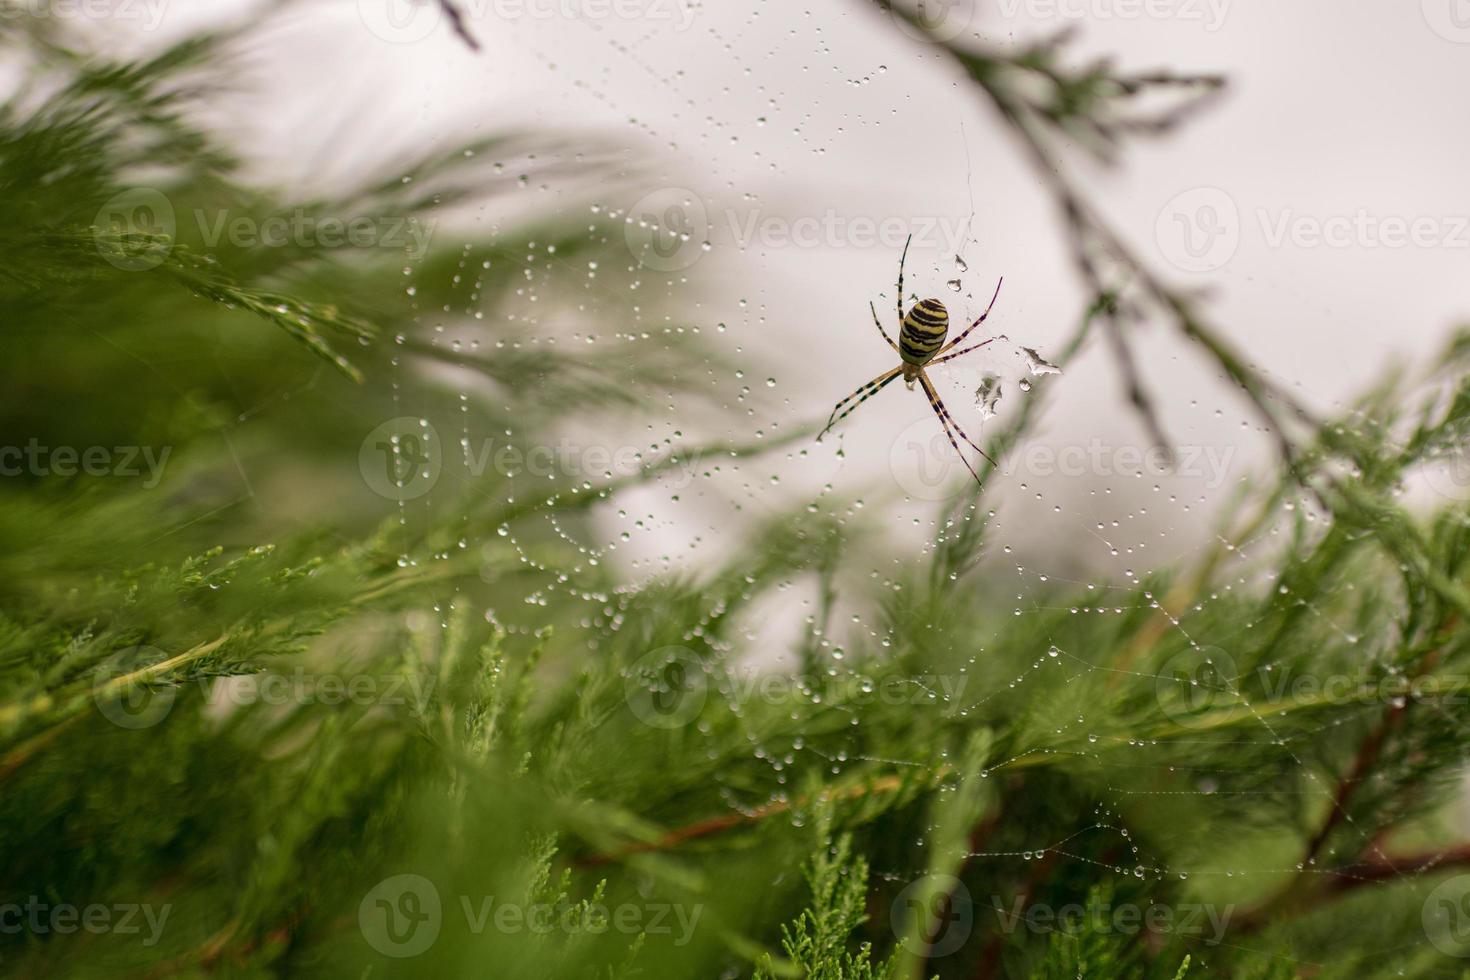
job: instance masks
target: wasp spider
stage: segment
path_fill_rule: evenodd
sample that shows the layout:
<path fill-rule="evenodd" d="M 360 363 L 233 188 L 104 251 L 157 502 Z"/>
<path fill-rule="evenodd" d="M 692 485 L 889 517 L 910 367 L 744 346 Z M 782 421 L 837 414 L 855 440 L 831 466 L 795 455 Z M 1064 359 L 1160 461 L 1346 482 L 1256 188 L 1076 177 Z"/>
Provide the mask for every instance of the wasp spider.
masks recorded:
<path fill-rule="evenodd" d="M 992 343 L 992 338 L 950 354 L 975 328 L 985 321 L 1000 291 L 1000 281 L 985 312 L 951 342 L 944 344 L 948 328 L 948 314 L 943 302 L 933 298 L 921 300 L 905 315 L 903 309 L 904 264 L 911 239 L 905 245 L 899 268 L 897 310 L 900 323 L 899 342 L 895 344 L 881 324 L 874 306 L 870 303 L 874 321 L 884 339 L 900 356 L 902 363 L 865 384 L 837 404 L 818 440 L 866 400 L 900 376 L 911 390 L 916 380 L 920 383 L 951 444 L 973 476 L 979 481 L 979 476 L 966 459 L 955 438 L 956 433 L 993 465 L 994 461 L 962 430 L 947 409 L 925 370 L 926 365 L 944 363 Z"/>

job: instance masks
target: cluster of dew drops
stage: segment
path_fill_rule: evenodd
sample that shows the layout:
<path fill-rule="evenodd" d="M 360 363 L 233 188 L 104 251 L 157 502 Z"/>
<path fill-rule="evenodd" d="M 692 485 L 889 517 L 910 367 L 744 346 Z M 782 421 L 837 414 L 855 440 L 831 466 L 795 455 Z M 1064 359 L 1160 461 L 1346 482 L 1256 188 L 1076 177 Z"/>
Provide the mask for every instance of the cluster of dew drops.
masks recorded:
<path fill-rule="evenodd" d="M 576 312 L 593 313 L 603 305 L 596 293 L 618 288 L 603 282 L 603 263 L 616 249 L 593 249 L 604 258 L 579 259 L 580 265 L 560 260 L 555 244 L 530 241 L 518 257 L 478 259 L 473 244 L 465 245 L 450 284 L 463 298 L 462 308 L 447 302 L 438 310 L 419 309 L 419 272 L 411 262 L 403 266 L 404 294 L 416 308 L 414 323 L 433 343 L 472 360 L 499 352 L 555 355 L 558 346 L 594 347 L 598 355 L 633 363 L 648 355 L 647 348 L 686 333 L 698 336 L 702 328 L 665 317 L 654 325 L 636 300 L 622 326 L 599 333 L 597 325 L 564 338 L 541 326 L 540 304 L 555 276 L 559 303 L 568 295 L 565 282 L 581 280 Z M 488 582 L 503 574 L 499 567 L 509 549 L 519 563 L 545 576 L 547 585 L 531 591 L 523 601 L 545 608 L 556 591 L 593 607 L 579 622 L 590 631 L 618 630 L 624 621 L 625 601 L 639 591 L 637 583 L 609 589 L 594 571 L 637 535 L 670 537 L 678 519 L 625 505 L 616 509 L 614 539 L 597 546 L 578 539 L 551 505 L 589 494 L 600 503 L 612 503 L 615 482 L 640 471 L 674 462 L 673 474 L 687 476 L 686 486 L 663 480 L 669 503 L 675 506 L 700 483 L 741 471 L 739 459 L 679 460 L 686 439 L 679 428 L 680 406 L 672 391 L 662 397 L 670 422 L 647 425 L 647 443 L 619 448 L 621 468 L 584 472 L 560 459 L 544 477 L 546 485 L 523 491 L 508 480 L 505 503 L 512 512 L 522 504 L 578 556 L 568 568 L 555 568 L 537 559 L 510 520 L 497 525 L 494 538 L 482 545 L 482 575 Z M 472 424 L 472 400 L 481 395 L 468 384 L 457 393 L 460 417 L 459 453 L 444 464 L 483 465 L 483 439 Z M 485 323 L 483 296 L 487 281 L 516 300 L 504 315 L 505 327 L 489 337 L 475 325 Z M 594 246 L 605 246 L 627 215 L 595 203 L 587 230 Z M 636 574 L 643 567 L 649 576 L 672 569 L 676 558 L 666 552 L 655 559 L 632 557 L 628 563 Z M 400 417 L 406 410 L 402 355 L 393 351 L 392 396 Z M 431 556 L 440 562 L 471 548 L 468 508 L 465 531 L 451 547 Z M 645 271 L 634 261 L 627 266 L 629 291 L 648 287 Z M 736 405 L 750 401 L 742 370 L 735 370 Z M 398 500 L 398 521 L 408 541 L 409 502 Z M 693 641 L 721 611 L 716 606 L 689 633 Z M 506 426 L 492 444 L 511 446 L 518 433 Z M 398 558 L 399 567 L 415 567 L 420 559 L 405 551 Z M 703 545 L 704 536 L 694 533 L 686 543 L 691 553 Z M 713 389 L 721 385 L 713 367 L 706 366 L 707 382 Z M 423 418 L 421 439 L 429 440 L 432 426 Z M 393 339 L 400 348 L 411 342 L 402 332 Z M 493 262 L 511 262 L 513 271 L 493 268 Z M 595 585 L 578 584 L 587 574 L 596 576 Z M 522 174 L 515 185 L 530 188 L 530 179 Z M 448 325 L 456 321 L 471 326 L 466 332 Z M 393 438 L 393 452 L 402 453 L 401 439 Z M 667 280 L 670 288 L 685 280 L 674 275 Z M 776 377 L 766 377 L 765 387 L 776 388 Z M 745 315 L 749 305 L 742 298 L 738 308 Z M 756 429 L 755 439 L 765 438 L 766 429 Z M 745 491 L 752 496 L 758 487 L 748 483 Z M 755 406 L 746 404 L 746 415 L 754 416 Z M 724 333 L 727 325 L 721 321 L 715 331 Z"/>
<path fill-rule="evenodd" d="M 635 535 L 655 535 L 675 528 L 675 520 L 646 511 L 636 512 L 626 506 L 616 509 L 616 519 L 624 526 L 616 532 L 616 540 L 597 547 L 579 540 L 557 517 L 555 508 L 545 508 L 542 519 L 576 557 L 569 568 L 556 568 L 538 560 L 507 521 L 495 528 L 495 539 L 484 545 L 486 579 L 500 573 L 494 568 L 508 546 L 521 564 L 545 576 L 549 584 L 526 595 L 526 603 L 546 607 L 550 592 L 559 591 L 591 607 L 580 623 L 590 631 L 618 631 L 624 620 L 627 599 L 637 592 L 636 584 L 616 588 L 584 587 L 577 581 L 584 573 L 589 575 Z M 472 357 L 482 354 L 482 344 L 514 352 L 553 351 L 559 344 L 557 336 L 539 329 L 538 305 L 558 260 L 555 244 L 528 242 L 512 290 L 521 308 L 533 312 L 505 313 L 507 330 L 493 341 L 447 336 L 446 319 L 464 317 L 472 323 L 486 319 L 481 300 L 486 278 L 498 274 L 489 258 L 475 261 L 472 245 L 465 245 L 452 285 L 466 289 L 463 309 L 452 309 L 450 303 L 435 311 L 419 311 L 417 322 L 431 321 L 432 342 Z M 801 754 L 814 755 L 826 771 L 839 776 L 849 763 L 879 761 L 842 748 L 830 750 L 800 735 L 784 738 L 778 747 L 749 728 L 745 731 L 753 756 L 769 765 L 779 789 L 763 801 L 753 801 L 726 785 L 720 791 L 731 808 L 750 813 L 762 806 L 789 801 L 784 788 Z M 622 347 L 609 356 L 618 356 L 631 345 L 656 341 L 660 334 L 701 332 L 699 327 L 667 323 L 651 326 L 643 322 L 643 310 L 635 305 L 633 319 L 638 328 L 616 330 L 601 336 L 593 330 L 571 336 L 569 343 L 586 347 Z M 596 494 L 611 499 L 602 487 L 616 476 L 610 469 L 596 474 L 576 474 L 567 481 L 571 486 L 556 486 L 546 491 L 545 502 L 554 503 L 560 495 Z M 634 456 L 639 465 L 661 458 L 675 451 L 683 432 L 668 425 L 661 437 L 655 425 L 648 425 L 649 440 Z M 1022 393 L 1029 392 L 1039 378 L 1062 371 L 1031 347 L 1018 347 L 1026 373 L 1014 383 Z M 985 375 L 974 395 L 983 419 L 996 417 L 1004 385 L 997 375 Z M 713 642 L 708 635 L 709 626 L 725 612 L 724 604 L 717 601 L 683 637 L 689 643 L 705 642 L 721 654 L 731 653 L 726 644 Z M 819 628 L 815 612 L 809 612 L 805 622 L 828 661 L 827 671 L 835 676 L 846 653 Z M 468 462 L 475 450 L 471 421 L 471 391 L 461 390 L 458 396 L 462 424 L 458 439 L 463 458 Z M 584 260 L 582 288 L 587 295 L 576 304 L 580 313 L 596 307 L 595 290 L 601 287 L 599 260 Z M 987 699 L 1020 689 L 1030 675 L 1060 661 L 1060 651 L 1055 646 Z M 1143 543 L 1117 547 L 1108 539 L 1120 529 L 1119 520 L 1097 521 L 1091 531 L 1113 557 L 1143 549 Z M 714 686 L 735 716 L 743 714 L 735 676 L 727 668 Z M 734 398 L 750 417 L 756 413 L 743 369 L 734 372 L 739 389 Z M 738 470 L 738 462 L 712 461 L 694 475 L 696 480 L 707 480 L 726 470 Z M 1117 614 L 1124 606 L 1100 602 L 1072 608 L 1073 613 Z M 471 548 L 469 528 L 452 547 L 432 557 L 446 561 L 456 552 Z M 404 265 L 405 295 L 412 301 L 418 296 L 414 266 Z M 946 285 L 957 293 L 963 289 L 962 275 L 969 269 L 961 256 L 954 256 L 958 275 Z M 396 369 L 391 382 L 395 405 L 403 405 L 402 377 Z M 869 628 L 870 637 L 881 648 L 891 647 L 894 639 Z M 1141 863 L 1119 871 L 1143 877 L 1146 872 L 1164 873 Z M 822 699 L 815 686 L 798 689 L 812 702 Z M 644 285 L 635 266 L 629 266 L 634 278 L 628 288 L 636 290 Z M 938 542 L 954 527 L 954 518 L 950 516 L 939 530 Z M 406 502 L 399 501 L 399 522 L 406 526 L 408 519 Z M 670 394 L 664 407 L 677 418 L 678 404 Z M 962 717 L 981 702 L 951 707 Z M 416 559 L 406 553 L 398 559 L 403 568 L 416 564 Z M 861 498 L 849 505 L 846 516 L 853 516 L 863 505 Z M 930 700 L 948 699 L 943 692 L 928 691 L 923 694 Z M 1034 573 L 1034 581 L 1045 584 L 1053 580 L 1047 573 Z M 703 538 L 697 534 L 687 543 L 690 550 L 699 548 Z M 1168 499 L 1188 513 L 1191 505 L 1169 495 Z M 712 388 L 720 383 L 712 367 L 706 381 Z M 1020 855 L 1029 859 L 1045 854 L 1045 847 Z M 1025 615 L 1023 596 L 1019 594 L 1015 615 Z M 617 221 L 626 217 L 609 208 L 605 215 Z M 657 564 L 667 570 L 672 559 L 664 554 Z M 1111 487 L 1089 491 L 1094 495 L 1112 495 Z M 1018 577 L 1029 574 L 1023 565 L 1014 564 Z M 501 432 L 506 440 L 516 437 L 512 427 Z M 600 205 L 591 206 L 594 218 L 605 213 Z M 765 388 L 777 387 L 775 377 L 766 377 Z M 748 303 L 742 299 L 739 304 L 742 315 L 748 315 Z M 675 505 L 682 499 L 680 491 L 668 495 Z M 391 363 L 399 369 L 401 358 L 395 350 Z M 902 587 L 898 581 L 884 580 L 895 591 Z M 831 482 L 822 487 L 823 496 L 834 491 Z M 1129 517 L 1146 515 L 1148 509 L 1140 507 Z M 792 807 L 792 820 L 802 820 L 798 808 Z M 530 186 L 525 176 L 516 179 L 520 187 Z M 1085 583 L 1088 593 L 1098 591 L 1094 583 Z M 588 229 L 604 229 L 607 223 L 594 223 Z M 768 483 L 779 483 L 779 475 L 771 473 Z M 854 727 L 860 723 L 856 712 L 849 719 Z M 852 622 L 860 627 L 862 618 L 854 613 Z M 397 345 L 406 344 L 402 334 L 394 338 Z M 1124 577 L 1133 581 L 1135 573 L 1129 568 Z M 807 508 L 815 513 L 818 504 L 813 500 Z M 508 506 L 518 503 L 514 496 L 507 497 Z M 767 433 L 760 428 L 755 436 L 762 439 Z M 716 331 L 723 333 L 727 325 L 719 323 Z M 975 665 L 974 656 L 961 672 Z M 494 620 L 494 611 L 486 611 L 486 618 Z M 1012 548 L 1005 545 L 1003 553 L 1010 556 Z M 778 587 L 784 590 L 792 586 L 787 581 Z M 699 246 L 708 251 L 708 241 Z M 707 721 L 700 728 L 708 732 Z"/>
<path fill-rule="evenodd" d="M 747 727 L 746 736 L 752 755 L 768 765 L 778 788 L 765 800 L 750 800 L 747 791 L 721 784 L 720 794 L 731 808 L 747 814 L 758 813 L 764 805 L 790 803 L 785 787 L 803 754 L 832 775 L 840 775 L 849 764 L 869 762 L 904 765 L 906 760 L 877 759 L 857 753 L 853 748 L 833 748 L 799 734 L 780 739 L 778 745 Z M 1068 581 L 1047 571 L 1029 570 L 1015 555 L 1010 544 L 998 549 L 1012 564 L 1017 578 L 1042 586 L 1064 584 L 1084 593 L 1087 601 L 1069 606 L 1070 615 L 1123 615 L 1133 603 L 1133 590 L 1143 590 L 1143 598 L 1155 609 L 1161 608 L 1157 599 L 1145 588 L 1133 566 L 1122 569 L 1122 581 L 1116 584 Z M 997 418 L 1002 410 L 1002 396 L 1008 383 L 1024 396 L 1032 392 L 1046 376 L 1060 373 L 1062 369 L 1032 347 L 1015 345 L 1023 370 L 1009 382 L 998 373 L 985 372 L 974 389 L 974 402 L 983 423 Z M 1137 521 L 1139 529 L 1149 514 L 1148 497 L 1134 497 L 1139 500 L 1125 515 L 1087 519 L 1081 529 L 1111 559 L 1146 559 L 1148 544 L 1141 531 L 1130 531 L 1126 522 Z M 1113 808 L 1098 804 L 1093 813 L 1093 822 L 1079 832 L 1115 833 L 1127 846 L 1132 861 L 1111 866 L 1113 872 L 1142 880 L 1187 879 L 1192 872 L 1165 868 L 1146 860 Z M 1049 669 L 1097 669 L 1052 645 L 1028 667 L 985 696 L 965 704 L 947 706 L 962 718 L 989 699 L 1024 692 L 1027 680 Z M 832 640 L 825 617 L 819 616 L 810 600 L 806 600 L 805 628 L 814 647 L 823 655 L 826 673 L 834 677 L 842 670 L 846 652 L 840 641 Z M 733 715 L 742 716 L 739 680 L 721 658 L 735 653 L 730 644 L 709 642 L 720 665 L 706 667 L 714 677 L 713 689 L 720 692 Z M 1200 513 L 1211 503 L 1208 492 L 1185 500 L 1160 481 L 1152 485 L 1152 498 L 1163 501 L 1189 523 L 1198 523 Z M 626 507 L 617 511 L 618 520 L 632 523 L 617 535 L 625 543 L 635 534 L 653 533 L 670 528 L 670 522 L 659 522 L 652 513 L 631 514 Z M 1053 842 L 1017 852 L 975 852 L 970 858 L 1017 858 L 1030 862 L 1066 847 L 1065 842 Z M 1098 746 L 1110 737 L 1090 730 L 1085 717 L 1078 716 L 1075 725 L 1057 731 L 1057 735 L 1079 735 L 1084 746 Z M 967 513 L 957 517 L 953 513 L 935 519 L 936 539 L 923 550 L 935 548 L 965 520 L 974 515 Z M 715 603 L 707 616 L 686 634 L 685 641 L 709 640 L 705 628 L 726 610 L 723 603 Z M 1212 601 L 1233 590 L 1260 584 L 1242 576 L 1215 586 L 1199 603 Z M 803 129 L 811 120 L 810 112 L 791 131 L 816 155 L 826 154 L 827 148 Z M 735 373 L 740 386 L 736 400 L 752 418 L 756 413 L 743 369 Z M 954 257 L 956 276 L 945 283 L 951 292 L 962 293 L 968 265 L 960 255 Z M 1087 497 L 1104 505 L 1123 496 L 1112 486 L 1089 487 Z M 1021 617 L 1035 610 L 1027 606 L 1031 589 L 1023 588 L 1015 596 L 1014 616 Z M 881 649 L 891 649 L 896 639 L 867 626 L 868 639 Z M 1206 796 L 1216 792 L 1217 782 L 1206 774 L 1195 782 L 1196 791 Z M 595 624 L 616 628 L 620 618 L 609 605 Z M 901 581 L 883 576 L 875 568 L 869 575 L 896 592 L 903 588 Z M 766 127 L 776 114 L 778 99 L 770 98 L 770 113 L 755 118 L 756 128 Z M 796 688 L 811 703 L 821 703 L 822 693 L 814 685 Z M 1016 489 L 1043 502 L 1043 491 L 1022 479 Z M 568 539 L 594 566 L 607 550 L 616 550 L 615 544 L 594 554 Z M 846 79 L 847 85 L 866 86 L 874 80 L 873 73 Z M 843 518 L 854 517 L 864 506 L 861 497 L 848 505 Z M 712 132 L 729 127 L 710 115 L 704 119 Z M 790 820 L 799 824 L 804 818 L 799 806 L 790 807 Z M 949 701 L 945 692 L 925 691 L 928 700 Z M 854 629 L 865 629 L 863 618 L 854 612 L 850 618 Z M 1064 504 L 1055 502 L 1050 509 L 1052 517 L 1063 516 Z M 962 675 L 975 666 L 980 652 L 959 669 Z M 1226 870 L 1208 872 L 1232 877 L 1247 872 Z M 701 721 L 698 728 L 707 735 L 712 729 L 708 721 Z M 815 514 L 820 508 L 816 500 L 807 503 L 807 510 Z M 728 44 L 726 48 L 732 57 L 739 57 L 739 48 Z M 833 494 L 833 484 L 824 484 L 820 495 Z M 708 252 L 712 244 L 706 240 L 698 242 L 699 249 Z M 696 535 L 688 546 L 696 549 L 704 539 Z M 777 585 L 782 592 L 796 586 L 790 581 Z M 849 720 L 854 728 L 859 725 L 860 717 L 854 712 Z M 589 263 L 588 278 L 596 276 L 596 263 Z M 986 520 L 995 521 L 998 517 L 993 510 L 986 512 Z M 778 484 L 780 475 L 772 473 L 767 483 Z M 776 388 L 776 378 L 766 378 L 766 387 Z M 1199 411 L 1199 401 L 1190 401 L 1190 409 Z M 792 711 L 792 722 L 800 721 L 800 712 Z M 731 145 L 740 142 L 737 135 L 729 135 Z M 888 69 L 880 64 L 875 73 L 881 75 Z M 615 219 L 626 217 L 614 211 L 607 212 Z M 797 458 L 809 455 L 804 448 L 795 454 Z M 1136 473 L 1131 478 L 1145 480 L 1145 473 Z M 1165 527 L 1155 532 L 1161 537 L 1169 532 Z M 1220 419 L 1223 410 L 1215 409 L 1212 415 Z M 822 54 L 829 54 L 831 49 L 822 44 Z M 755 433 L 762 438 L 767 434 L 763 428 Z M 767 162 L 772 171 L 778 167 L 774 161 Z M 711 386 L 718 384 L 718 378 L 710 377 Z M 522 550 L 522 561 L 532 561 Z M 1251 424 L 1242 418 L 1242 430 Z M 742 299 L 740 309 L 746 312 L 746 302 Z M 1130 536 L 1134 539 L 1131 544 L 1122 540 Z M 725 332 L 724 322 L 716 329 Z M 1190 646 L 1199 647 L 1191 637 Z M 760 157 L 760 150 L 749 151 Z"/>

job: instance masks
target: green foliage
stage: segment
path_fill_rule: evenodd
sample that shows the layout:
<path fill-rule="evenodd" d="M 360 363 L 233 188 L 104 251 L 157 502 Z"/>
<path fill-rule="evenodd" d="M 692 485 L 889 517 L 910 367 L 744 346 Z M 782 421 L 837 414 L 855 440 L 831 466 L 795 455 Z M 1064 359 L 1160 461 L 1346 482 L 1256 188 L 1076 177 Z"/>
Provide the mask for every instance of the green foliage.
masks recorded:
<path fill-rule="evenodd" d="M 867 918 L 865 908 L 868 889 L 868 867 L 862 856 L 852 856 L 850 836 L 842 836 L 830 849 L 818 850 L 805 871 L 813 902 L 790 926 L 782 926 L 782 947 L 790 961 L 802 970 L 802 975 L 817 980 L 878 980 L 897 976 L 895 962 L 874 966 L 872 945 L 864 943 L 855 950 L 848 949 L 852 934 Z M 772 980 L 774 975 L 759 966 L 753 976 L 758 980 Z"/>
<path fill-rule="evenodd" d="M 27 79 L 0 114 L 0 368 L 5 446 L 137 448 L 137 475 L 26 471 L 0 480 L 0 925 L 9 908 L 145 909 L 158 928 L 64 931 L 53 918 L 0 934 L 0 963 L 14 976 L 200 975 L 919 978 L 923 977 L 1459 976 L 1426 914 L 1465 907 L 1439 892 L 1468 861 L 1450 813 L 1470 734 L 1466 503 L 1409 509 L 1402 486 L 1460 451 L 1470 426 L 1470 335 L 1456 337 L 1425 375 L 1395 374 L 1338 419 L 1296 419 L 1296 438 L 1199 557 L 1151 578 L 1094 589 L 1050 582 L 1018 615 L 978 573 L 991 566 L 991 481 L 947 506 L 924 558 L 875 556 L 866 510 L 836 494 L 752 520 L 746 541 L 693 574 L 632 578 L 590 547 L 603 510 L 687 466 L 695 485 L 809 437 L 798 425 L 766 434 L 706 392 L 723 361 L 692 322 L 600 296 L 598 345 L 540 344 L 517 291 L 534 290 L 548 337 L 582 303 L 589 261 L 609 296 L 627 294 L 618 223 L 542 219 L 409 257 L 396 251 L 207 243 L 188 219 L 167 234 L 115 200 L 146 187 L 179 216 L 381 215 L 428 225 L 460 203 L 497 203 L 554 138 L 506 133 L 430 159 L 388 162 L 363 184 L 305 204 L 244 182 L 232 153 L 194 119 L 233 51 L 230 33 L 183 42 L 142 63 L 115 64 L 40 30 L 7 36 Z M 520 450 L 550 444 L 565 425 L 609 424 L 640 433 L 673 399 L 725 437 L 703 447 L 677 435 L 647 437 L 636 472 L 546 477 L 510 469 L 447 473 L 427 499 L 388 500 L 372 491 L 359 454 L 379 422 L 423 419 L 445 437 L 493 431 Z M 1138 93 L 1173 82 L 1067 65 L 1059 43 L 1008 52 L 952 51 L 969 76 L 1028 133 L 1079 136 L 1110 159 L 1133 131 L 1162 132 L 1179 116 L 1127 116 Z M 772 597 L 806 583 L 824 597 L 788 673 L 752 681 L 750 631 Z M 1098 294 L 1059 361 L 1066 362 L 1140 299 L 1169 306 L 1168 292 L 1126 275 Z M 1282 403 L 1181 304 L 1170 316 L 1248 397 Z M 1165 909 L 1176 928 L 1056 927 L 1057 909 Z M 595 146 L 557 176 L 585 181 L 605 162 Z M 1023 440 L 1045 389 L 991 448 Z M 458 344 L 457 322 L 478 323 L 490 341 Z"/>

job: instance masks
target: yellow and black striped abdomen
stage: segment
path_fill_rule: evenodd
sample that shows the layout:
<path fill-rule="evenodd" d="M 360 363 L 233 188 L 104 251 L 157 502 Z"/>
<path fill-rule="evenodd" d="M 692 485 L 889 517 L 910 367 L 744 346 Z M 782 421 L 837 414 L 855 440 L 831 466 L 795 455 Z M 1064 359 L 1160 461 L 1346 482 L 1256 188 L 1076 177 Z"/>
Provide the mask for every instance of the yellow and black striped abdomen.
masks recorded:
<path fill-rule="evenodd" d="M 926 299 L 917 303 L 904 318 L 900 331 L 899 348 L 902 360 L 908 364 L 921 365 L 927 362 L 943 344 L 948 330 L 948 313 L 942 302 L 936 299 Z"/>

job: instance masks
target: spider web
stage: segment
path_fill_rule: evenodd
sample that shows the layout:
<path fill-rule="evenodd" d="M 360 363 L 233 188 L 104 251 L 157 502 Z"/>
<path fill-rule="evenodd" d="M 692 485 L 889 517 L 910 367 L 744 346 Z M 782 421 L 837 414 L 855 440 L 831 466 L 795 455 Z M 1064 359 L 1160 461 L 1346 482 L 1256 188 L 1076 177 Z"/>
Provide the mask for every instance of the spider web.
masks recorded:
<path fill-rule="evenodd" d="M 836 11 L 789 28 L 762 6 L 737 12 L 703 9 L 675 52 L 666 25 L 591 20 L 553 37 L 545 25 L 517 23 L 485 44 L 502 58 L 490 74 L 530 70 L 559 84 L 542 121 L 622 125 L 640 154 L 592 193 L 576 178 L 527 181 L 539 207 L 585 230 L 590 257 L 567 259 L 533 242 L 506 254 L 522 282 L 491 309 L 477 291 L 462 309 L 422 309 L 420 338 L 458 352 L 595 350 L 626 366 L 683 337 L 710 344 L 715 352 L 646 402 L 644 417 L 603 419 L 577 436 L 578 452 L 597 445 L 632 465 L 586 468 L 553 454 L 544 495 L 584 495 L 672 460 L 669 472 L 606 495 L 585 522 L 549 509 L 501 525 L 492 541 L 463 537 L 455 549 L 511 550 L 535 583 L 515 600 L 535 610 L 558 600 L 580 605 L 589 652 L 616 636 L 632 596 L 650 584 L 718 566 L 761 521 L 797 507 L 851 526 L 876 524 L 882 538 L 837 573 L 831 598 L 815 574 L 791 575 L 744 615 L 744 644 L 730 645 L 711 675 L 711 690 L 740 718 L 755 675 L 798 668 L 797 651 L 809 645 L 825 681 L 864 682 L 863 655 L 891 654 L 905 645 L 871 599 L 912 589 L 911 570 L 983 522 L 979 563 L 962 575 L 974 599 L 1035 627 L 1035 659 L 1009 676 L 987 676 L 986 650 L 1007 641 L 1002 630 L 975 639 L 955 689 L 913 678 L 917 706 L 955 717 L 1026 716 L 1057 684 L 1113 672 L 1168 689 L 1179 677 L 1136 663 L 1109 666 L 1050 631 L 1053 614 L 1107 619 L 1144 605 L 1180 645 L 1193 687 L 1202 664 L 1252 720 L 1238 738 L 1281 748 L 1324 806 L 1336 791 L 1309 747 L 1321 732 L 1350 719 L 1287 729 L 1240 691 L 1240 676 L 1214 658 L 1262 623 L 1239 622 L 1234 635 L 1193 636 L 1158 584 L 1171 569 L 1209 566 L 1223 551 L 1226 569 L 1188 599 L 1192 612 L 1277 585 L 1262 569 L 1280 540 L 1275 529 L 1243 546 L 1220 528 L 1220 517 L 1264 458 L 1255 422 L 1222 392 L 1170 401 L 1171 428 L 1205 468 L 1187 473 L 1148 464 L 1151 450 L 1094 358 L 1055 367 L 1081 307 L 1061 245 L 1036 228 L 1045 200 L 1012 200 L 1020 169 L 985 144 L 968 104 L 926 76 L 924 58 L 895 71 L 886 24 Z M 1003 774 L 1040 755 L 1068 755 L 1094 769 L 1101 803 L 1067 837 L 964 854 L 971 868 L 1057 860 L 1096 865 L 1126 883 L 1233 879 L 1232 896 L 1257 879 L 1341 874 L 1326 867 L 1241 858 L 1238 847 L 1181 867 L 1132 834 L 1129 816 L 1151 792 L 1221 800 L 1222 771 L 1173 761 L 1193 789 L 1141 790 L 1124 748 L 1150 761 L 1151 741 L 1117 731 L 1110 705 L 1082 709 L 1051 725 L 1043 745 L 989 761 L 984 776 Z M 802 433 L 837 400 L 894 359 L 869 321 L 869 300 L 892 332 L 897 306 L 938 295 L 952 308 L 953 334 L 978 315 L 1001 274 L 1007 284 L 979 338 L 998 336 L 990 348 L 934 370 L 935 380 L 961 425 L 985 446 L 1033 400 L 1052 399 L 1042 419 L 1000 463 L 979 500 L 926 402 L 894 386 L 866 404 L 820 447 Z M 768 768 L 775 793 L 751 794 L 745 779 L 720 783 L 730 811 L 752 818 L 797 802 L 787 776 L 811 763 L 834 778 L 865 769 L 928 770 L 930 757 L 888 758 L 866 752 L 859 714 L 846 743 L 745 729 L 752 757 Z M 921 235 L 909 257 L 903 297 L 894 292 L 899 250 L 888 240 L 859 245 L 854 216 L 910 232 L 925 221 L 962 239 Z M 445 382 L 405 358 L 396 361 L 392 395 L 397 416 L 417 418 L 424 391 Z M 471 409 L 486 390 L 462 383 L 458 427 L 435 418 L 468 470 L 483 442 Z M 685 446 L 761 442 L 773 448 L 750 456 L 718 454 L 680 463 Z M 450 505 L 453 496 L 438 489 L 393 504 L 406 530 L 418 506 Z M 513 632 L 533 629 L 524 609 L 489 608 L 485 616 Z M 1346 819 L 1349 837 L 1383 859 L 1374 830 Z M 1311 603 L 1305 608 L 1351 645 L 1360 638 Z M 715 604 L 685 637 L 691 644 L 726 611 Z M 804 218 L 818 222 L 817 245 L 790 240 Z M 877 868 L 880 880 L 910 883 L 915 869 Z M 1087 842 L 1110 840 L 1118 859 L 1102 862 Z M 412 298 L 423 272 L 409 261 L 403 287 Z M 467 243 L 460 276 L 476 276 L 475 250 Z M 556 565 L 542 559 L 550 539 L 569 557 Z M 799 697 L 820 698 L 816 683 L 796 685 Z M 401 565 L 425 560 L 405 549 Z"/>

